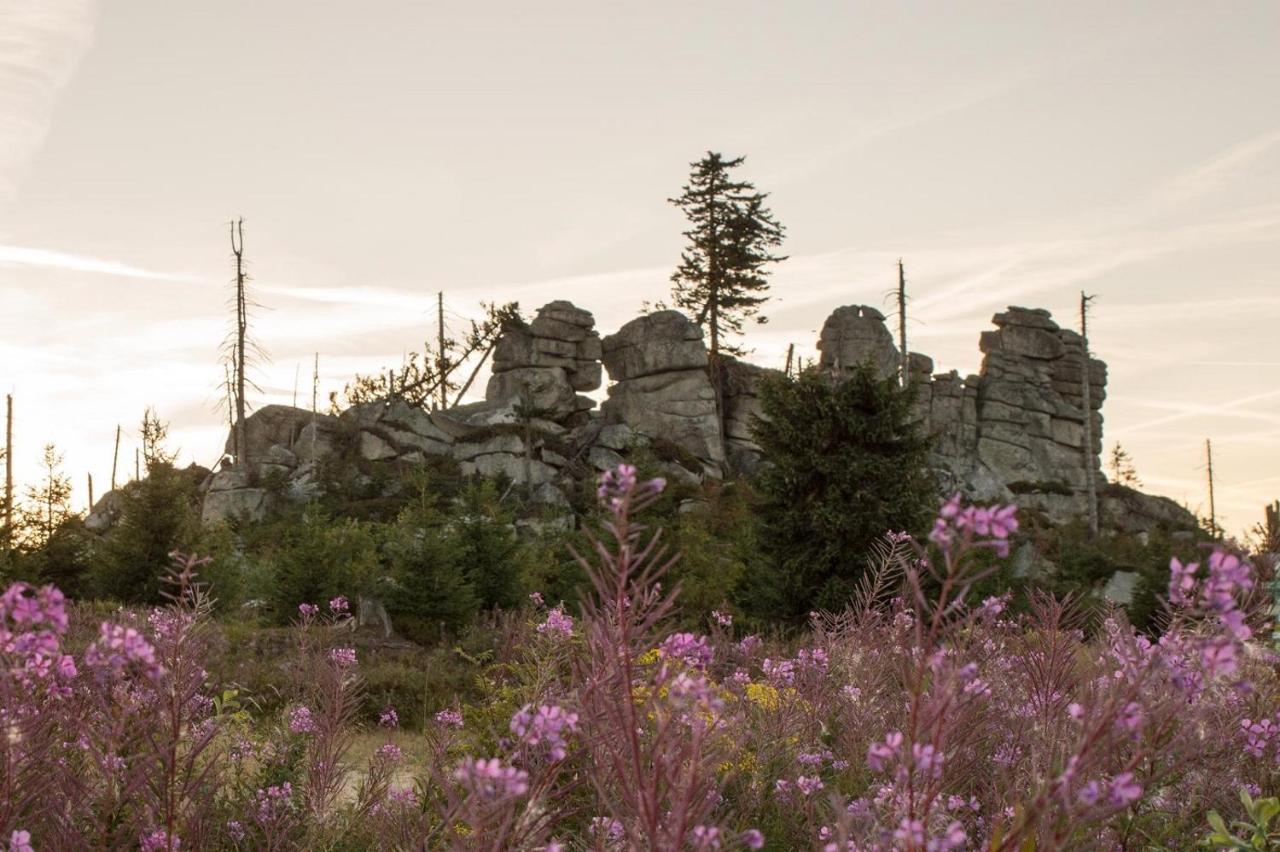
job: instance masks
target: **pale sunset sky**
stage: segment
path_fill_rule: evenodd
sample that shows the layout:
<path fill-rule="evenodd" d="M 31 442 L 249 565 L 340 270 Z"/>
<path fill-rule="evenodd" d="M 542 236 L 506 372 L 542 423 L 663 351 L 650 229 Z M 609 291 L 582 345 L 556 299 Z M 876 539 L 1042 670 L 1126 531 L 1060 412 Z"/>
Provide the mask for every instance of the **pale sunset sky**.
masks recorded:
<path fill-rule="evenodd" d="M 312 353 L 320 353 L 322 399 L 356 373 L 391 366 L 435 332 L 435 292 L 442 290 L 455 328 L 485 300 L 518 300 L 527 313 L 558 297 L 590 309 L 606 334 L 667 293 L 682 241 L 682 214 L 667 203 L 705 149 L 748 157 L 740 173 L 763 189 L 788 234 L 764 325 L 748 331 L 755 362 L 780 366 L 788 342 L 810 356 L 824 316 L 841 304 L 888 306 L 898 256 L 905 259 L 912 298 L 911 348 L 932 355 L 939 370 L 977 371 L 979 335 L 1007 304 L 1045 307 L 1070 326 L 1081 289 L 1096 295 L 1091 348 L 1111 367 L 1103 441 L 1127 447 L 1148 490 L 1206 509 L 1204 439 L 1213 439 L 1219 517 L 1233 533 L 1253 524 L 1280 490 L 1280 10 L 1278 2 L 646 2 L 423 2 L 0 0 L 0 392 L 15 395 L 17 480 L 32 483 L 45 442 L 59 446 L 84 508 L 86 472 L 105 491 L 116 423 L 126 425 L 121 467 L 130 470 L 143 408 L 156 406 L 184 462 L 214 463 L 224 438 L 219 347 L 229 327 L 229 218 L 243 215 L 257 311 L 251 328 L 270 358 L 256 373 L 262 403 L 308 399 Z"/>

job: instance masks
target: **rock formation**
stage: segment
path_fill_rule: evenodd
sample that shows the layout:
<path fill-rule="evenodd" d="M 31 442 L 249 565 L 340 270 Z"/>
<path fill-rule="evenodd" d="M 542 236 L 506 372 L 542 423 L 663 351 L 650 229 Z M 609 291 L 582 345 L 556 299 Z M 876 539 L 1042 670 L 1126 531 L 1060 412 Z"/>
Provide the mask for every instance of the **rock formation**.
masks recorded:
<path fill-rule="evenodd" d="M 824 323 L 817 346 L 820 352 L 819 369 L 837 374 L 851 371 L 860 364 L 870 364 L 881 379 L 896 374 L 899 368 L 899 353 L 882 313 L 873 307 L 862 305 L 837 307 Z"/>
<path fill-rule="evenodd" d="M 214 472 L 205 480 L 204 520 L 211 523 L 234 516 L 263 517 L 277 498 L 307 499 L 320 489 L 320 465 L 347 465 L 352 477 L 363 464 L 421 465 L 434 458 L 454 461 L 463 474 L 502 475 L 527 488 L 533 502 L 555 512 L 568 512 L 567 498 L 578 482 L 643 451 L 674 481 L 694 486 L 708 476 L 753 473 L 762 461 L 752 435 L 752 420 L 761 414 L 757 388 L 768 370 L 727 357 L 722 363 L 723 430 L 701 329 L 679 311 L 663 311 L 636 318 L 601 340 L 590 313 L 563 300 L 543 305 L 533 322 L 509 325 L 494 348 L 493 372 L 484 401 L 433 413 L 395 400 L 355 406 L 336 417 L 272 405 L 255 412 L 247 423 L 247 466 Z M 961 491 L 976 499 L 1014 501 L 1059 523 L 1083 515 L 1087 478 L 1099 482 L 1101 518 L 1107 527 L 1136 533 L 1157 526 L 1194 526 L 1193 516 L 1170 501 L 1107 485 L 1100 474 L 1101 432 L 1107 368 L 1100 360 L 1085 358 L 1078 334 L 1058 327 L 1046 310 L 1012 307 L 994 317 L 995 330 L 982 333 L 979 345 L 984 357 L 979 373 L 962 378 L 956 372 L 934 375 L 932 359 L 909 352 L 907 369 L 918 390 L 916 417 L 935 440 L 934 464 L 944 492 Z M 821 330 L 819 368 L 837 380 L 864 362 L 882 377 L 895 376 L 902 363 L 883 315 L 874 308 L 854 305 L 835 309 Z M 600 387 L 602 362 L 613 382 L 599 411 L 584 393 Z M 1087 368 L 1091 386 L 1091 410 L 1084 411 L 1080 380 Z M 1085 416 L 1093 421 L 1093 446 L 1083 447 Z M 106 506 L 93 523 L 111 525 Z"/>
<path fill-rule="evenodd" d="M 638 432 L 675 443 L 706 464 L 718 467 L 726 460 L 716 408 L 716 394 L 707 371 L 708 358 L 701 328 L 678 311 L 666 310 L 643 316 L 629 322 L 603 340 L 603 360 L 610 377 L 615 381 L 601 410 L 604 422 L 611 424 L 625 423 Z"/>
<path fill-rule="evenodd" d="M 565 301 L 556 301 L 543 306 L 531 324 L 506 328 L 494 350 L 492 373 L 486 392 L 486 402 L 494 402 L 527 399 L 529 405 L 545 412 L 545 418 L 557 422 L 566 422 L 594 407 L 593 400 L 578 393 L 597 389 L 601 383 L 601 341 L 591 314 Z"/>

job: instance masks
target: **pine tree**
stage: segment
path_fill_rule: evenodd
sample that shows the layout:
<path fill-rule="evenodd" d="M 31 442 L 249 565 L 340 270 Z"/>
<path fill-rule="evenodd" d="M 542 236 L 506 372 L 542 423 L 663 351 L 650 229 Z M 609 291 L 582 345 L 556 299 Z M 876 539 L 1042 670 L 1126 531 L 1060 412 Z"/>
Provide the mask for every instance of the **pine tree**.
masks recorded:
<path fill-rule="evenodd" d="M 70 504 L 71 480 L 61 470 L 63 457 L 53 444 L 47 444 L 42 452 L 41 465 L 43 473 L 40 483 L 27 489 L 27 504 L 24 508 L 22 524 L 27 546 L 34 548 L 41 547 L 52 538 L 60 525 L 72 516 Z"/>
<path fill-rule="evenodd" d="M 673 298 L 676 306 L 688 312 L 706 331 L 713 363 L 721 353 L 742 355 L 742 350 L 725 339 L 741 333 L 744 320 L 753 317 L 764 323 L 760 308 L 767 299 L 769 266 L 786 258 L 771 253 L 782 241 L 784 230 L 764 204 L 767 194 L 758 192 L 751 182 L 733 179 L 729 173 L 744 162 L 744 158 L 725 159 L 720 153 L 710 152 L 701 160 L 693 164 L 690 178 L 679 197 L 668 200 L 685 212 L 691 227 L 683 233 L 689 242 L 672 277 L 674 285 Z"/>
<path fill-rule="evenodd" d="M 1108 460 L 1108 464 L 1115 482 L 1123 486 L 1136 489 L 1142 487 L 1142 482 L 1138 476 L 1130 454 L 1117 442 L 1113 447 Z"/>
<path fill-rule="evenodd" d="M 766 574 L 747 578 L 746 606 L 771 616 L 801 620 L 812 608 L 843 609 L 857 588 L 873 543 L 889 531 L 924 531 L 938 500 L 928 461 L 930 442 L 915 425 L 911 414 L 916 385 L 899 386 L 896 376 L 879 380 L 865 364 L 846 380 L 835 384 L 812 370 L 794 379 L 770 378 L 761 385 L 762 416 L 753 433 L 770 464 L 756 481 L 763 499 L 760 512 L 771 560 Z"/>

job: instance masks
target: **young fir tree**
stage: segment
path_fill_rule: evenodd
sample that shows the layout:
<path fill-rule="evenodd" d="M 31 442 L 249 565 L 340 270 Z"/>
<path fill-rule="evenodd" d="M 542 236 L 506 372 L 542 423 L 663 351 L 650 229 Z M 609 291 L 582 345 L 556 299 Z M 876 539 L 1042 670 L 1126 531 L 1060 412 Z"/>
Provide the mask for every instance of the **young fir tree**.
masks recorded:
<path fill-rule="evenodd" d="M 1112 473 L 1115 482 L 1123 486 L 1136 489 L 1141 487 L 1142 483 L 1138 475 L 1130 454 L 1117 442 L 1113 447 L 1108 460 L 1108 466 Z"/>
<path fill-rule="evenodd" d="M 685 212 L 691 227 L 683 234 L 689 241 L 673 278 L 675 305 L 689 313 L 707 333 L 713 363 L 720 354 L 741 354 L 741 349 L 728 341 L 728 336 L 741 334 L 744 319 L 755 317 L 759 323 L 766 319 L 758 313 L 767 298 L 769 266 L 786 258 L 770 252 L 781 244 L 784 230 L 764 204 L 767 194 L 758 192 L 751 182 L 734 179 L 730 174 L 745 158 L 726 159 L 719 153 L 709 152 L 700 161 L 693 163 L 690 178 L 679 197 L 668 200 Z"/>
<path fill-rule="evenodd" d="M 935 484 L 928 463 L 929 441 L 910 420 L 914 386 L 901 387 L 895 377 L 879 380 L 865 364 L 847 379 L 836 384 L 815 371 L 806 371 L 794 379 L 770 378 L 761 387 L 762 416 L 753 433 L 771 464 L 759 476 L 763 538 L 772 558 L 765 575 L 749 578 L 746 606 L 796 621 L 815 608 L 841 610 L 851 598 L 864 571 L 871 545 L 888 531 L 925 531 L 937 502 Z"/>
<path fill-rule="evenodd" d="M 27 488 L 27 504 L 22 513 L 22 525 L 26 544 L 31 548 L 39 548 L 50 540 L 60 525 L 72 515 L 70 504 L 71 481 L 61 470 L 63 457 L 52 443 L 44 447 L 41 459 L 42 477 L 40 484 Z"/>

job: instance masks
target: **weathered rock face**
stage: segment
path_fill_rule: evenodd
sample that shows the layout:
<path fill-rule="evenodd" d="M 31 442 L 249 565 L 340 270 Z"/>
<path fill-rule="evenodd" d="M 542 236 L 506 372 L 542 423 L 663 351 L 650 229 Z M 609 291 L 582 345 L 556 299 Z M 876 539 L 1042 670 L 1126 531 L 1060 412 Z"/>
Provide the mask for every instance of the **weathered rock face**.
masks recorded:
<path fill-rule="evenodd" d="M 498 342 L 485 401 L 434 413 L 393 400 L 356 406 L 335 417 L 277 405 L 263 407 L 248 419 L 245 462 L 204 479 L 204 519 L 211 523 L 237 516 L 262 517 L 278 498 L 308 499 L 319 493 L 321 474 L 338 462 L 359 478 L 370 465 L 418 466 L 433 458 L 451 458 L 465 474 L 502 475 L 529 487 L 535 504 L 564 510 L 581 480 L 623 462 L 635 448 L 648 446 L 670 480 L 691 485 L 726 472 L 752 474 L 763 461 L 751 429 L 761 410 L 758 388 L 770 371 L 726 357 L 721 363 L 722 429 L 701 328 L 680 312 L 664 311 L 638 317 L 601 341 L 590 313 L 562 300 L 543 305 L 532 322 L 507 328 Z M 909 352 L 906 370 L 919 391 L 913 416 L 935 437 L 934 463 L 942 488 L 985 500 L 1012 500 L 1059 522 L 1082 516 L 1089 477 L 1104 487 L 1099 464 L 1106 367 L 1101 361 L 1086 358 L 1078 334 L 1058 327 L 1046 310 L 1012 307 L 992 318 L 996 329 L 981 334 L 982 366 L 978 375 L 934 374 L 931 358 Z M 865 362 L 883 379 L 896 375 L 902 362 L 882 313 L 865 305 L 834 310 L 822 328 L 820 369 L 837 380 Z M 1194 517 L 1171 501 L 1109 486 L 1100 489 L 1100 514 L 1106 527 L 1127 532 L 1195 526 Z M 602 361 L 614 382 L 599 413 L 582 393 L 600 386 Z M 103 500 L 86 523 L 110 527 L 112 510 Z M 1087 411 L 1081 388 L 1086 369 L 1091 389 Z M 542 411 L 532 419 L 520 410 L 527 401 Z M 1085 447 L 1085 422 L 1092 425 L 1092 442 Z"/>
<path fill-rule="evenodd" d="M 680 312 L 662 311 L 632 320 L 602 342 L 604 364 L 614 382 L 602 407 L 603 421 L 612 424 L 625 423 L 638 432 L 670 441 L 682 447 L 704 462 L 718 467 L 725 461 L 725 454 L 716 407 L 716 394 L 707 372 L 707 355 L 700 328 Z"/>
<path fill-rule="evenodd" d="M 838 374 L 851 371 L 862 363 L 869 363 L 881 378 L 896 374 L 899 368 L 900 356 L 882 313 L 873 307 L 862 305 L 838 307 L 824 323 L 817 346 L 821 353 L 819 364 L 820 369 Z"/>
<path fill-rule="evenodd" d="M 917 386 L 916 416 L 935 438 L 934 462 L 944 490 L 960 490 L 978 499 L 1011 501 L 1039 510 L 1056 523 L 1079 517 L 1086 511 L 1085 491 L 1090 476 L 1101 487 L 1102 418 L 1100 412 L 1106 391 L 1106 366 L 1102 361 L 1085 358 L 1081 338 L 1076 332 L 1058 327 L 1047 310 L 1012 307 L 992 317 L 996 330 L 982 333 L 979 346 L 985 357 L 979 373 L 962 380 L 956 371 L 929 377 L 933 361 L 917 353 L 909 353 L 908 369 Z M 851 306 L 835 310 L 822 329 L 822 368 L 836 373 L 868 360 L 882 377 L 893 376 L 899 365 L 898 352 L 881 314 L 871 307 Z M 1176 526 L 1187 523 L 1186 510 L 1170 513 L 1163 504 L 1144 507 L 1142 514 Z M 1082 382 L 1086 368 L 1089 372 L 1090 402 L 1085 411 Z M 1122 523 L 1119 516 L 1137 508 L 1116 505 L 1114 529 Z M 1086 416 L 1092 428 L 1091 447 L 1084 446 Z"/>
<path fill-rule="evenodd" d="M 601 340 L 595 329 L 592 315 L 566 301 L 556 301 L 543 306 L 532 323 L 506 328 L 494 349 L 493 372 L 486 389 L 486 402 L 500 404 L 520 401 L 524 395 L 535 408 L 543 409 L 550 420 L 564 422 L 593 407 L 592 401 L 577 392 L 596 390 L 601 384 Z"/>
<path fill-rule="evenodd" d="M 762 450 L 754 440 L 753 429 L 756 419 L 764 416 L 759 394 L 760 383 L 769 375 L 780 375 L 779 371 L 763 368 L 726 357 L 722 362 L 726 455 L 729 469 L 734 472 L 750 475 L 758 470 L 762 457 Z"/>

